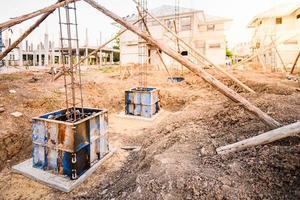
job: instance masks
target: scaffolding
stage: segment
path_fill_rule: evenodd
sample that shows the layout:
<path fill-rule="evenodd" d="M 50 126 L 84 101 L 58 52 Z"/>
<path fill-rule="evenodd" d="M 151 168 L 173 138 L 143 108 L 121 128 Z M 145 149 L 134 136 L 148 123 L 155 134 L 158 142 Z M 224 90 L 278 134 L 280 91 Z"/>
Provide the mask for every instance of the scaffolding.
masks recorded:
<path fill-rule="evenodd" d="M 74 65 L 80 61 L 79 46 L 78 34 L 77 13 L 76 4 L 74 1 L 73 3 L 67 4 L 62 8 L 58 8 L 59 17 L 60 37 L 60 45 L 61 61 L 64 78 L 65 93 L 66 113 L 67 121 L 74 122 L 84 117 L 83 104 L 82 90 L 81 75 L 81 70 L 80 65 Z M 73 52 L 73 46 L 76 49 Z"/>

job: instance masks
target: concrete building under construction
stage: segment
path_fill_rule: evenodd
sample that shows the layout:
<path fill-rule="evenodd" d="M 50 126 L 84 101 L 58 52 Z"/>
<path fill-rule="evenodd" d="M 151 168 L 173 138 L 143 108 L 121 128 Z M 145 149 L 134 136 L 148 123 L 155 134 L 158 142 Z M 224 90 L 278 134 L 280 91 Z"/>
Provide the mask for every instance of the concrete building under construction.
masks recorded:
<path fill-rule="evenodd" d="M 164 5 L 149 11 L 152 15 L 156 17 L 169 28 L 174 31 L 178 32 L 179 37 L 198 50 L 205 55 L 216 64 L 225 65 L 226 53 L 226 41 L 225 30 L 229 27 L 231 20 L 227 18 L 208 15 L 204 11 L 190 8 L 181 8 L 183 7 L 176 8 L 176 6 Z M 122 64 L 134 63 L 138 63 L 138 38 L 133 32 L 125 32 L 120 38 L 120 59 Z M 170 34 L 163 28 L 162 28 L 158 22 L 152 19 L 147 19 L 147 23 L 152 36 L 159 41 L 164 43 L 173 45 L 173 49 L 177 49 L 175 41 L 170 40 Z M 148 45 L 148 56 L 150 56 L 149 64 L 157 65 L 160 64 L 160 60 L 158 56 L 153 54 L 157 52 Z M 165 63 L 169 66 L 173 66 L 174 62 L 169 56 L 162 54 Z M 138 18 L 134 13 L 133 15 L 123 18 L 127 21 L 132 23 Z M 188 57 L 190 52 L 183 49 L 179 51 Z M 176 21 L 177 27 L 175 27 L 173 21 Z"/>
<path fill-rule="evenodd" d="M 44 34 L 44 41 L 34 45 L 33 43 L 27 40 L 21 43 L 6 56 L 4 60 L 4 65 L 9 66 L 53 66 L 61 64 L 61 58 L 60 47 L 56 46 L 54 41 L 50 41 L 48 34 Z M 104 47 L 96 53 L 85 60 L 84 65 L 109 65 L 118 64 L 118 60 L 114 62 L 114 55 L 119 54 L 119 50 L 108 47 Z M 4 51 L 6 47 L 10 46 L 12 43 L 12 35 L 9 31 L 5 31 L 4 34 L 3 44 L 1 46 L 1 39 L 0 42 L 0 50 L 2 49 Z M 94 51 L 97 47 L 86 44 L 79 47 L 80 56 L 83 57 Z M 75 47 L 72 51 L 76 51 Z M 100 52 L 101 56 L 102 59 L 100 59 Z"/>
<path fill-rule="evenodd" d="M 248 27 L 254 29 L 254 33 L 252 38 L 251 45 L 253 51 L 261 51 L 265 48 L 271 45 L 277 43 L 276 48 L 273 48 L 265 52 L 261 52 L 261 58 L 263 63 L 267 66 L 271 66 L 274 68 L 280 68 L 284 66 L 289 68 L 294 62 L 296 57 L 299 52 L 300 44 L 300 3 L 284 3 L 273 7 L 266 11 L 255 16 L 249 23 Z"/>

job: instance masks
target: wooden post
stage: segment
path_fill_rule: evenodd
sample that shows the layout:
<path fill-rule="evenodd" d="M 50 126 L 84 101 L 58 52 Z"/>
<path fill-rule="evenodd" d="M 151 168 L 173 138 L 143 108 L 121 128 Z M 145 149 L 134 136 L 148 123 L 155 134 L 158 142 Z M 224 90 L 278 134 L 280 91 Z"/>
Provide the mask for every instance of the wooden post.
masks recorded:
<path fill-rule="evenodd" d="M 264 72 L 268 71 L 267 70 L 266 66 L 263 59 L 262 59 L 261 55 L 257 49 L 255 51 L 258 56 L 258 59 L 260 63 L 262 66 Z"/>
<path fill-rule="evenodd" d="M 45 20 L 55 9 L 50 10 L 48 13 L 45 14 L 41 17 L 27 30 L 12 44 L 8 47 L 7 47 L 3 53 L 0 53 L 0 62 L 5 56 L 6 58 L 7 54 L 15 48 L 16 48 L 18 44 L 24 40 L 29 34 Z"/>
<path fill-rule="evenodd" d="M 292 68 L 290 74 L 293 74 L 295 68 L 297 64 L 300 57 L 300 50 L 296 58 Z"/>
<path fill-rule="evenodd" d="M 216 150 L 218 154 L 227 154 L 233 152 L 240 151 L 247 148 L 270 143 L 274 141 L 298 134 L 300 133 L 300 122 L 297 122 L 292 124 L 278 128 L 279 129 L 272 130 L 254 137 L 240 141 L 236 143 L 217 148 Z"/>
<path fill-rule="evenodd" d="M 129 30 L 135 33 L 151 44 L 157 47 L 165 53 L 186 67 L 197 75 L 203 78 L 207 82 L 213 86 L 217 89 L 223 94 L 235 102 L 239 103 L 246 109 L 250 112 L 254 114 L 269 126 L 274 128 L 280 126 L 280 123 L 275 120 L 268 115 L 252 104 L 247 100 L 231 89 L 226 86 L 208 73 L 202 68 L 180 55 L 175 51 L 170 48 L 164 44 L 154 39 L 147 34 L 142 32 L 135 27 L 131 24 L 127 22 L 109 10 L 105 8 L 93 0 L 84 0 L 89 4 L 104 14 L 108 16 L 118 23 L 125 27 Z"/>
<path fill-rule="evenodd" d="M 281 70 L 283 72 L 287 72 L 285 64 L 278 50 L 274 41 L 272 37 L 271 38 L 272 43 L 274 46 L 275 52 L 276 52 L 280 60 L 282 65 Z"/>
<path fill-rule="evenodd" d="M 173 35 L 176 39 L 180 41 L 186 46 L 190 49 L 198 56 L 203 59 L 198 59 L 198 60 L 202 65 L 207 66 L 211 65 L 212 66 L 216 68 L 218 70 L 236 83 L 247 91 L 253 93 L 255 93 L 255 91 L 250 88 L 246 85 L 240 81 L 231 74 L 226 71 L 220 66 L 215 64 L 211 61 L 205 56 L 198 51 L 198 50 L 194 48 L 178 36 L 179 35 L 175 33 L 170 29 L 163 23 L 161 21 L 146 10 L 144 10 L 149 16 L 159 23 L 162 27 Z M 139 8 L 143 9 L 144 8 L 140 7 L 136 0 L 133 0 L 133 1 Z M 208 63 L 210 64 L 208 65 L 203 61 L 204 60 Z"/>
<path fill-rule="evenodd" d="M 14 18 L 3 23 L 0 23 L 0 30 L 2 30 L 2 31 L 8 28 L 23 22 L 24 21 L 25 21 L 32 18 L 45 13 L 52 12 L 56 9 L 65 5 L 80 0 L 65 0 L 61 1 L 61 0 L 60 1 L 52 5 L 34 12 L 17 17 Z"/>

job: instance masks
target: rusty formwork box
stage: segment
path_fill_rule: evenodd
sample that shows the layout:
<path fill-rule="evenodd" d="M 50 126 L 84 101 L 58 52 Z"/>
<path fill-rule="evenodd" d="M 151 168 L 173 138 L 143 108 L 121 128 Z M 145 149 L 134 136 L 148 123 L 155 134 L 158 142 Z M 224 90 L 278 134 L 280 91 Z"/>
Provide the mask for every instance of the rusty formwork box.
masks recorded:
<path fill-rule="evenodd" d="M 132 89 L 125 91 L 125 114 L 128 115 L 140 116 L 143 117 L 150 118 L 160 111 L 160 104 L 159 89 L 155 88 L 132 88 Z"/>
<path fill-rule="evenodd" d="M 66 110 L 65 109 L 45 114 L 39 117 L 33 118 L 32 129 L 33 153 L 32 152 L 33 162 L 33 167 L 53 172 L 54 174 L 63 175 L 67 175 L 72 180 L 76 179 L 108 153 L 109 153 L 109 148 L 107 136 L 108 118 L 108 114 L 107 110 L 84 108 L 85 118 L 75 122 L 66 122 L 65 117 Z"/>

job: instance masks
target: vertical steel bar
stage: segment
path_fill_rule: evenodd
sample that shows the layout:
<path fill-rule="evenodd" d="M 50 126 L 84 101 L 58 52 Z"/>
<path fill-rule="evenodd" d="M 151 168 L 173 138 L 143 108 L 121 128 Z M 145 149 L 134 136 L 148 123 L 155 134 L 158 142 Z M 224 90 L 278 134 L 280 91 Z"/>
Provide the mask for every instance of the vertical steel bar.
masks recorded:
<path fill-rule="evenodd" d="M 61 12 L 60 8 L 58 8 L 59 18 L 60 34 L 60 45 L 61 59 L 60 57 L 62 65 L 64 73 L 63 72 L 64 76 L 64 85 L 65 89 L 66 105 L 66 112 L 69 113 L 69 107 L 68 96 L 67 79 L 66 74 L 65 59 L 64 52 L 63 54 L 64 49 L 63 40 L 62 25 L 61 16 Z"/>
<path fill-rule="evenodd" d="M 79 83 L 80 95 L 81 111 L 83 113 L 81 113 L 84 118 L 83 100 L 82 87 L 81 69 L 80 63 L 79 61 L 80 59 L 79 42 L 78 35 L 78 26 L 77 15 L 76 4 L 74 1 L 73 5 L 74 3 L 74 9 L 75 21 L 76 37 L 77 41 L 76 39 L 76 46 L 77 62 L 75 63 L 79 63 L 78 67 L 78 73 Z"/>
<path fill-rule="evenodd" d="M 69 61 L 69 67 L 71 74 L 70 72 L 71 77 L 71 81 L 72 99 L 72 108 L 74 117 L 73 120 L 76 121 L 76 100 L 75 87 L 75 83 L 74 70 L 72 62 L 72 36 L 70 24 L 70 18 L 69 5 L 68 3 L 65 7 L 66 15 L 67 34 L 68 45 Z"/>

